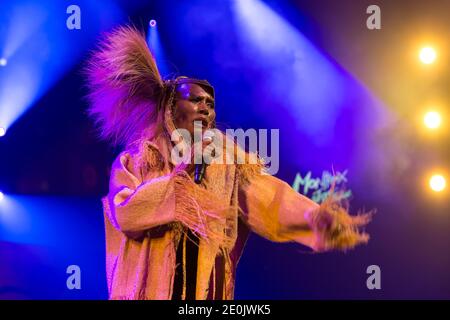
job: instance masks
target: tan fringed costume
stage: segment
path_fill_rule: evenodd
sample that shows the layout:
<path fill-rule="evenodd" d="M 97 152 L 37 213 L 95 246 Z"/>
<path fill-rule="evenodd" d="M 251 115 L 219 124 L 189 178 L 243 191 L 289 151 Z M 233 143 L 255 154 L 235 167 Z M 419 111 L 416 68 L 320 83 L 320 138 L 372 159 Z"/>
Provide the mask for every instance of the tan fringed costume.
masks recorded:
<path fill-rule="evenodd" d="M 243 156 L 247 161 L 222 164 L 213 161 L 207 168 L 205 177 L 200 185 L 195 184 L 191 176 L 171 162 L 170 151 L 173 146 L 170 137 L 175 128 L 171 118 L 172 99 L 168 92 L 173 92 L 176 85 L 161 80 L 153 58 L 146 47 L 144 37 L 132 27 L 118 29 L 109 36 L 92 59 L 87 70 L 90 89 L 90 113 L 101 127 L 103 136 L 125 144 L 126 148 L 113 163 L 108 194 L 103 200 L 106 234 L 106 264 L 109 299 L 171 299 L 173 295 L 175 274 L 177 267 L 177 248 L 182 248 L 181 270 L 183 282 L 181 298 L 186 299 L 186 244 L 190 241 L 188 234 L 195 234 L 199 238 L 195 287 L 195 299 L 233 299 L 237 265 L 250 231 L 272 241 L 281 242 L 293 241 L 319 251 L 334 249 L 346 249 L 367 241 L 369 236 L 358 232 L 357 227 L 366 224 L 370 218 L 366 215 L 352 217 L 331 197 L 320 206 L 292 189 L 287 183 L 265 173 L 260 161 L 248 161 L 257 157 L 238 148 L 234 151 L 236 160 Z M 235 143 L 224 135 L 224 143 Z"/>
<path fill-rule="evenodd" d="M 207 228 L 217 227 L 227 238 L 222 245 L 214 239 L 201 239 L 199 246 L 196 294 L 196 299 L 216 298 L 233 299 L 234 286 L 236 267 L 250 230 L 272 241 L 296 241 L 314 248 L 317 242 L 316 237 L 304 217 L 304 213 L 318 209 L 318 204 L 297 193 L 286 183 L 270 175 L 252 174 L 249 178 L 249 173 L 239 169 L 239 165 L 211 164 L 201 186 L 197 186 L 184 171 L 172 172 L 167 168 L 160 171 L 154 171 L 143 177 L 135 165 L 135 156 L 125 151 L 116 159 L 112 170 L 109 196 L 104 199 L 107 248 L 107 270 L 109 291 L 112 299 L 171 299 L 175 265 L 175 252 L 178 241 L 186 241 L 186 235 L 175 224 L 200 225 L 202 220 L 196 218 L 197 213 L 209 217 L 207 211 L 228 204 L 232 211 L 226 222 L 211 216 Z M 216 256 L 224 256 L 224 274 L 216 274 Z M 217 280 L 223 281 L 223 292 L 216 292 Z M 222 201 L 224 203 L 214 203 L 213 199 Z M 205 188 L 209 192 L 202 192 L 201 188 Z M 159 152 L 155 146 L 152 152 Z M 240 213 L 238 207 L 245 209 Z"/>

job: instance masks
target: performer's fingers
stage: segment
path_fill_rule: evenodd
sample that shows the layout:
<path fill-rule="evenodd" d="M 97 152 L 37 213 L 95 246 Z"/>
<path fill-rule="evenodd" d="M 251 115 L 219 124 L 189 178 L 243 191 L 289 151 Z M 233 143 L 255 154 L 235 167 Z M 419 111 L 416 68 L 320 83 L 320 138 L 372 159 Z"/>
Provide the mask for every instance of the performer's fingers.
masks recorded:
<path fill-rule="evenodd" d="M 344 250 L 353 248 L 360 244 L 366 244 L 369 240 L 370 236 L 366 233 L 359 233 L 359 232 L 348 229 L 338 234 L 335 233 L 333 236 L 328 239 L 327 243 L 327 247 L 334 249 Z"/>
<path fill-rule="evenodd" d="M 370 238 L 369 234 L 365 233 L 359 233 L 357 237 L 357 243 L 361 244 L 365 244 L 368 243 L 368 242 Z"/>
<path fill-rule="evenodd" d="M 352 219 L 351 224 L 355 226 L 360 227 L 367 225 L 372 219 L 372 214 L 370 213 L 365 213 L 367 214 L 356 215 L 358 216 L 353 216 Z"/>

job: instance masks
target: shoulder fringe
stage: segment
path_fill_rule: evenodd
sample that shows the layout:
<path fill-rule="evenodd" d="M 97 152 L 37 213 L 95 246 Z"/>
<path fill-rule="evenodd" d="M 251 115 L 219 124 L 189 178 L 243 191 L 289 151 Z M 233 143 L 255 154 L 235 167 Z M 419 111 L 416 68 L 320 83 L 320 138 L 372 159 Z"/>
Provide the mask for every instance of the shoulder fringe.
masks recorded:
<path fill-rule="evenodd" d="M 174 174 L 176 205 L 176 219 L 181 222 L 184 226 L 190 228 L 193 233 L 207 241 L 211 241 L 222 247 L 228 247 L 232 245 L 234 241 L 234 237 L 226 232 L 226 225 L 227 219 L 232 212 L 232 207 L 205 189 L 195 184 L 185 171 L 180 171 Z"/>
<path fill-rule="evenodd" d="M 183 225 L 177 224 L 173 224 L 181 232 L 186 234 L 185 226 L 192 230 L 193 233 L 207 241 L 211 241 L 217 244 L 222 248 L 229 248 L 233 245 L 237 235 L 237 231 L 233 226 L 233 213 L 241 209 L 227 203 L 200 185 L 195 184 L 190 176 L 183 170 L 172 172 L 174 183 L 174 189 L 176 200 L 176 219 Z M 162 170 L 168 161 L 159 149 L 161 147 L 150 141 L 143 141 L 139 147 L 137 161 L 136 165 L 141 169 L 144 178 L 149 171 L 157 171 Z M 240 160 L 241 163 L 235 163 L 237 184 L 244 184 L 249 183 L 252 177 L 265 173 L 265 165 L 262 159 L 256 154 L 252 153 L 248 153 L 237 147 L 235 152 L 241 152 L 240 156 L 245 155 L 245 161 Z"/>

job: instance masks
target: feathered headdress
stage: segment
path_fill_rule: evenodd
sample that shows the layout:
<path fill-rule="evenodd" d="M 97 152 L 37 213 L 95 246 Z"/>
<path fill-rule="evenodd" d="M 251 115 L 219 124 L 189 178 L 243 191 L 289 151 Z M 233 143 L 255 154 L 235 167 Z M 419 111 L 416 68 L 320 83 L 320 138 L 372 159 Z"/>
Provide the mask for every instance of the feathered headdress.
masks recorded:
<path fill-rule="evenodd" d="M 87 78 L 89 107 L 88 112 L 98 126 L 100 137 L 109 141 L 114 145 L 141 147 L 146 141 L 161 137 L 166 133 L 166 138 L 170 137 L 175 128 L 172 115 L 175 91 L 178 86 L 185 83 L 194 83 L 200 86 L 214 98 L 214 89 L 207 81 L 181 76 L 175 79 L 164 81 L 160 74 L 154 57 L 148 47 L 143 33 L 131 26 L 122 26 L 107 34 L 89 59 L 85 71 Z"/>
<path fill-rule="evenodd" d="M 154 58 L 147 46 L 144 35 L 135 28 L 130 26 L 125 26 L 116 29 L 105 37 L 87 63 L 86 72 L 89 91 L 88 95 L 89 105 L 88 113 L 95 121 L 99 129 L 101 138 L 111 141 L 113 145 L 122 145 L 127 146 L 139 140 L 144 131 L 150 127 L 158 125 L 158 109 L 164 94 L 164 82 L 161 77 Z"/>

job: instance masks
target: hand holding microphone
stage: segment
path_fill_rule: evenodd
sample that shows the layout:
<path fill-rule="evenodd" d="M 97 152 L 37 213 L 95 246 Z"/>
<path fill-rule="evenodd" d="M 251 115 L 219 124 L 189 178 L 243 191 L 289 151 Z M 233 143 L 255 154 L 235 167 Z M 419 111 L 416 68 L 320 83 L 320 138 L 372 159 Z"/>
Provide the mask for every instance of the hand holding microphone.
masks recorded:
<path fill-rule="evenodd" d="M 194 181 L 196 184 L 200 184 L 205 174 L 207 165 L 204 160 L 203 157 L 203 153 L 204 149 L 210 145 L 212 143 L 214 135 L 214 131 L 208 130 L 203 134 L 202 143 L 202 153 L 201 157 L 202 163 L 198 164 L 195 164 L 194 175 Z"/>

